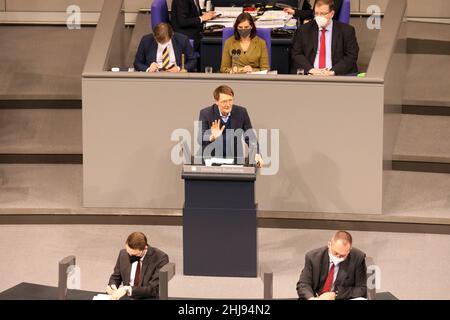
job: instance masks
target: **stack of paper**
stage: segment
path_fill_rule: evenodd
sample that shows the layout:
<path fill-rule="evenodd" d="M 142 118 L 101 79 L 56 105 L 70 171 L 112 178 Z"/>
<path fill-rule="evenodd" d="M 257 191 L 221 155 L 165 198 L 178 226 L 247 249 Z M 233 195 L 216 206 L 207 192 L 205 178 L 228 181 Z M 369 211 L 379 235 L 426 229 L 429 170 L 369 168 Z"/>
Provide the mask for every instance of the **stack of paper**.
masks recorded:
<path fill-rule="evenodd" d="M 240 14 L 243 12 L 243 7 L 215 7 L 214 12 L 215 10 L 216 14 L 220 14 L 221 15 L 220 18 L 230 17 L 235 18 Z"/>
<path fill-rule="evenodd" d="M 259 21 L 272 20 L 281 20 L 286 21 L 293 17 L 287 13 L 283 11 L 277 10 L 267 10 L 269 11 L 265 11 L 263 15 L 258 19 Z"/>

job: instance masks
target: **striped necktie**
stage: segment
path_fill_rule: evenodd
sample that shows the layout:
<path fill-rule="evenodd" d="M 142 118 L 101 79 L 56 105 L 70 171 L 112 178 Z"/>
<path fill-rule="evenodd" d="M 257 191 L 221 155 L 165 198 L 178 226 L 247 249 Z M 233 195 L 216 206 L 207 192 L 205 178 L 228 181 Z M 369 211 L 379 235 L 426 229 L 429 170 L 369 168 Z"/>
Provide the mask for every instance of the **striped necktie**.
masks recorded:
<path fill-rule="evenodd" d="M 169 66 L 169 55 L 168 46 L 166 46 L 163 51 L 162 54 L 162 68 L 163 70 L 167 70 Z"/>

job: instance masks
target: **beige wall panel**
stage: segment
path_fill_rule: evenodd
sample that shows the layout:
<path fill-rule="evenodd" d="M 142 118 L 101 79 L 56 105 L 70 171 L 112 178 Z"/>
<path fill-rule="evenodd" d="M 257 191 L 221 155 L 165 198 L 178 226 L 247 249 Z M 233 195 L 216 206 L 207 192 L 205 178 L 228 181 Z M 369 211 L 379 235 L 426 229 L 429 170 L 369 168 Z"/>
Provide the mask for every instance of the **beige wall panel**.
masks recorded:
<path fill-rule="evenodd" d="M 38 11 L 47 12 L 56 11 L 61 12 L 66 11 L 67 7 L 71 5 L 79 5 L 82 11 L 101 11 L 103 0 L 32 0 L 34 1 L 26 0 L 6 0 L 6 11 Z"/>
<path fill-rule="evenodd" d="M 125 3 L 125 8 L 126 12 L 136 12 L 140 10 L 138 9 L 146 9 L 150 8 L 152 1 L 153 0 L 126 0 Z"/>
<path fill-rule="evenodd" d="M 429 0 L 425 1 L 421 0 L 408 0 L 408 5 L 407 16 L 410 17 L 440 18 L 450 18 L 450 1 L 446 0 Z M 387 5 L 390 0 L 360 0 L 360 11 L 365 12 L 368 6 L 374 4 L 379 5 L 383 13 L 385 10 Z"/>
<path fill-rule="evenodd" d="M 359 12 L 360 1 L 358 0 L 351 0 L 351 12 Z"/>
<path fill-rule="evenodd" d="M 5 0 L 0 0 L 0 11 L 5 11 Z"/>
<path fill-rule="evenodd" d="M 29 0 L 0 0 L 0 11 L 6 1 L 6 7 L 8 11 L 51 11 L 66 11 L 67 6 L 74 4 L 80 6 L 83 11 L 100 11 L 103 4 L 103 0 L 37 0 L 31 1 Z M 149 8 L 153 0 L 125 0 L 125 10 L 128 12 L 135 12 L 142 8 Z"/>
<path fill-rule="evenodd" d="M 389 1 L 390 0 L 360 0 L 360 8 L 361 12 L 366 12 L 368 7 L 372 5 L 376 5 L 380 6 L 382 12 L 384 12 L 386 8 Z"/>
<path fill-rule="evenodd" d="M 421 0 L 408 0 L 408 9 L 407 13 L 408 17 L 418 17 L 441 18 L 450 18 L 450 0 L 429 0 L 425 1 Z"/>

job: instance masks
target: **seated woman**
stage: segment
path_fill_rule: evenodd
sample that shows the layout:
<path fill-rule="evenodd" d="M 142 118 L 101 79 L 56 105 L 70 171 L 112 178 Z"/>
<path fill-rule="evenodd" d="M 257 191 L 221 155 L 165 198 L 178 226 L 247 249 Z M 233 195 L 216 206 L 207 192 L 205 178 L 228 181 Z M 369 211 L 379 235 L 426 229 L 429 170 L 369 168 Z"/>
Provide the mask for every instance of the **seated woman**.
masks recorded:
<path fill-rule="evenodd" d="M 225 41 L 223 51 L 220 71 L 223 73 L 246 73 L 256 71 L 269 70 L 270 66 L 269 65 L 268 52 L 265 41 L 256 35 L 256 27 L 252 17 L 249 13 L 244 12 L 237 17 L 234 26 L 234 35 Z"/>

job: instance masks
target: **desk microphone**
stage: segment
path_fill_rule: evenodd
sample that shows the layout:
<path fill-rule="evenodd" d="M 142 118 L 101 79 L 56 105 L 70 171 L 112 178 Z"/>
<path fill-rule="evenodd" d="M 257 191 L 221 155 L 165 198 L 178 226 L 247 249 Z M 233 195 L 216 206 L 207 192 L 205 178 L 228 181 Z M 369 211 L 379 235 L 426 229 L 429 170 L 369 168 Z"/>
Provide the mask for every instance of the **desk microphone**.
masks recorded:
<path fill-rule="evenodd" d="M 241 50 L 239 49 L 232 49 L 231 53 L 232 57 L 232 73 L 238 73 L 238 65 L 237 60 L 238 60 L 241 53 Z"/>

